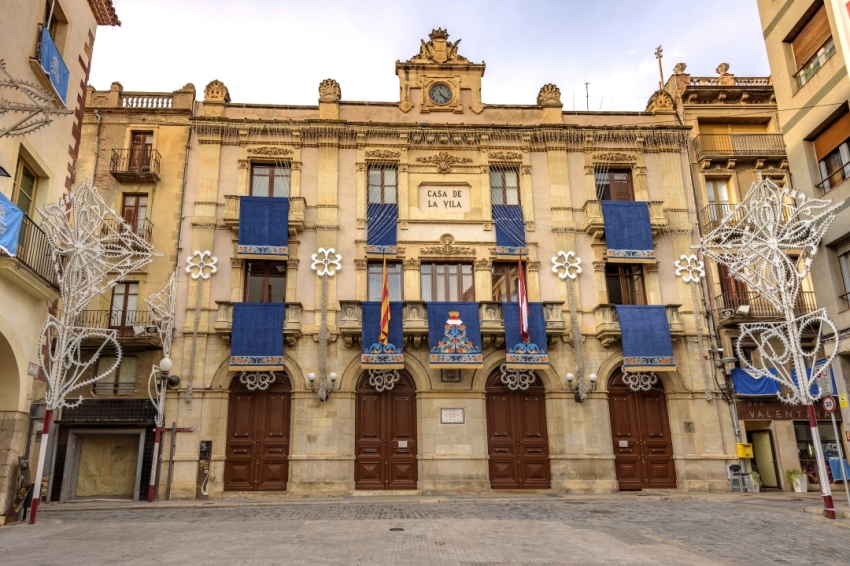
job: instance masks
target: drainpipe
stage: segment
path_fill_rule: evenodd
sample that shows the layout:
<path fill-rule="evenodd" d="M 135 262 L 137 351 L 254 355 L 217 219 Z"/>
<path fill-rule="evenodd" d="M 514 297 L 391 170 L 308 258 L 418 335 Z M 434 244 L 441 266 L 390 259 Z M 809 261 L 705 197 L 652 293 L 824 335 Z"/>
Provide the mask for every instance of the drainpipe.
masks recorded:
<path fill-rule="evenodd" d="M 99 141 L 101 130 L 102 120 L 102 116 L 97 108 L 92 111 L 96 116 L 98 125 L 97 126 L 95 139 L 94 144 L 94 158 L 92 172 L 92 182 L 94 183 L 96 178 L 96 174 L 99 155 Z"/>

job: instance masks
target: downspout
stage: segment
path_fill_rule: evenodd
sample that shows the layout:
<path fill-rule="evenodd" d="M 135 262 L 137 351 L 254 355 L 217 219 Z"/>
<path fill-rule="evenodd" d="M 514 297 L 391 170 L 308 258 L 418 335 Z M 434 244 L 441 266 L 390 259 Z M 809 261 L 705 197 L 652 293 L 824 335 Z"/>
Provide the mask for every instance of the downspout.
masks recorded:
<path fill-rule="evenodd" d="M 101 130 L 102 120 L 102 116 L 98 109 L 94 109 L 93 112 L 97 119 L 97 124 L 96 134 L 94 142 L 94 158 L 92 170 L 92 181 L 94 184 L 96 177 L 97 167 L 99 155 L 99 139 Z"/>

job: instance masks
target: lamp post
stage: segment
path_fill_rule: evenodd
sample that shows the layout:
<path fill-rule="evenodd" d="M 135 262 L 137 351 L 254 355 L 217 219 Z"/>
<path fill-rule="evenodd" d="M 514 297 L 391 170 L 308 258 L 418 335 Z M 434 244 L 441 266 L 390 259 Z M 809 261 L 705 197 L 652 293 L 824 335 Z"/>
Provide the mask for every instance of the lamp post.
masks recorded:
<path fill-rule="evenodd" d="M 159 408 L 161 413 L 164 406 L 165 391 L 167 386 L 175 387 L 179 385 L 181 379 L 177 376 L 170 376 L 169 374 L 173 366 L 172 360 L 166 356 L 159 363 L 160 382 L 157 388 Z M 154 499 L 157 465 L 162 431 L 162 423 L 157 421 L 155 429 L 155 439 L 152 457 L 152 464 L 150 476 L 148 495 L 148 502 L 152 502 Z"/>
<path fill-rule="evenodd" d="M 597 374 L 591 373 L 588 377 L 590 384 L 590 390 L 589 392 L 583 380 L 579 379 L 576 382 L 576 376 L 572 373 L 567 373 L 565 377 L 570 391 L 574 393 L 574 397 L 575 401 L 581 403 L 586 399 L 589 393 L 595 391 L 598 378 Z"/>

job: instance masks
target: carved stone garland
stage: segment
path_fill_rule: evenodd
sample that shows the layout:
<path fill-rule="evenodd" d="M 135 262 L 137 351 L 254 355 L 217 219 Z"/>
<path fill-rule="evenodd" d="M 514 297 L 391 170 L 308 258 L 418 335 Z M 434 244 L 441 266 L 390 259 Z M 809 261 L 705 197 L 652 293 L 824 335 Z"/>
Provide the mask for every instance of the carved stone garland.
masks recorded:
<path fill-rule="evenodd" d="M 708 402 L 713 400 L 710 384 L 710 376 L 706 358 L 702 355 L 703 337 L 702 312 L 698 289 L 701 280 L 705 275 L 704 263 L 695 255 L 688 255 L 682 254 L 679 260 L 675 261 L 675 273 L 677 277 L 681 277 L 684 282 L 689 284 L 697 333 L 697 347 L 699 351 L 701 372 L 704 381 L 705 397 Z"/>
<path fill-rule="evenodd" d="M 329 397 L 332 386 L 327 375 L 327 340 L 328 336 L 327 319 L 328 297 L 328 278 L 334 276 L 336 272 L 341 269 L 341 255 L 335 252 L 335 248 L 319 248 L 317 253 L 311 255 L 312 262 L 311 267 L 321 279 L 321 313 L 319 337 L 319 383 L 316 395 L 322 401 L 326 401 Z"/>
<path fill-rule="evenodd" d="M 559 251 L 557 255 L 551 258 L 553 266 L 552 271 L 557 274 L 560 279 L 566 281 L 567 289 L 568 304 L 570 311 L 572 340 L 576 355 L 576 374 L 577 380 L 576 391 L 583 402 L 587 397 L 589 387 L 584 377 L 586 371 L 583 347 L 583 342 L 578 319 L 577 308 L 574 286 L 576 279 L 582 271 L 580 258 L 572 251 Z"/>
<path fill-rule="evenodd" d="M 533 370 L 523 369 L 509 369 L 505 363 L 500 366 L 501 379 L 502 383 L 508 387 L 511 391 L 526 390 L 535 383 L 536 377 Z"/>
<path fill-rule="evenodd" d="M 239 381 L 250 391 L 260 390 L 262 391 L 267 389 L 276 379 L 276 374 L 273 372 L 239 372 Z"/>
<path fill-rule="evenodd" d="M 217 273 L 217 258 L 212 256 L 212 251 L 195 250 L 193 256 L 186 259 L 187 265 L 185 269 L 197 283 L 196 288 L 192 340 L 190 354 L 189 374 L 187 378 L 187 385 L 185 398 L 191 410 L 193 390 L 193 382 L 197 341 L 197 334 L 201 316 L 201 302 L 203 282 L 210 279 L 211 275 Z"/>
<path fill-rule="evenodd" d="M 379 392 L 388 391 L 392 390 L 397 382 L 401 379 L 398 370 L 390 369 L 371 369 L 368 374 L 369 376 L 369 384 Z"/>

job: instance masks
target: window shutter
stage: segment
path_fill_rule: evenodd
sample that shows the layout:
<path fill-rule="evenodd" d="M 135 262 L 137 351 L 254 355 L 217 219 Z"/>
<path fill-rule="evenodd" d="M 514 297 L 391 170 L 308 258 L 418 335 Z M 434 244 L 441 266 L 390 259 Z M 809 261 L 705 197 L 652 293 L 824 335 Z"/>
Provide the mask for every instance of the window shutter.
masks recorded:
<path fill-rule="evenodd" d="M 814 140 L 814 146 L 817 159 L 819 161 L 850 137 L 850 112 L 843 115 L 834 122 Z"/>
<path fill-rule="evenodd" d="M 800 31 L 792 41 L 792 45 L 796 64 L 798 70 L 804 66 L 828 40 L 831 36 L 828 18 L 825 6 L 821 6 L 821 8 L 817 11 Z"/>

